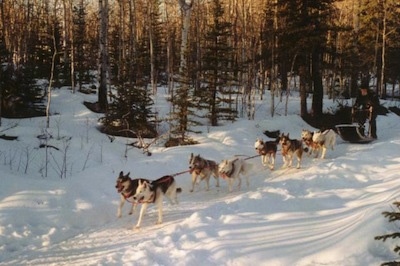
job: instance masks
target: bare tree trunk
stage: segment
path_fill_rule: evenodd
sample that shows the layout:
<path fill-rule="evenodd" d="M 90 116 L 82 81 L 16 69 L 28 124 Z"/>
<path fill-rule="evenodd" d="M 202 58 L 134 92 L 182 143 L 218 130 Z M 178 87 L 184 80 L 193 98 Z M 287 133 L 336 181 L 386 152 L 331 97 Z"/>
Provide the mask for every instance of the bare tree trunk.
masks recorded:
<path fill-rule="evenodd" d="M 75 49 L 74 44 L 75 46 L 74 39 L 74 35 L 73 11 L 73 5 L 72 1 L 74 0 L 70 0 L 70 14 L 70 26 L 69 28 L 70 32 L 69 37 L 70 35 L 70 65 L 71 85 L 71 90 L 74 94 L 75 92 Z"/>
<path fill-rule="evenodd" d="M 382 36 L 381 65 L 381 75 L 380 79 L 379 88 L 377 88 L 378 95 L 382 97 L 386 98 L 386 86 L 384 86 L 385 80 L 385 75 L 384 77 L 385 71 L 385 60 L 386 46 L 387 18 L 387 12 L 386 1 L 383 1 L 383 9 Z"/>
<path fill-rule="evenodd" d="M 136 16 L 135 12 L 136 8 L 135 6 L 135 2 L 132 1 L 128 1 L 129 7 L 129 40 L 128 38 L 129 45 L 129 54 L 128 61 L 129 59 L 128 74 L 128 79 L 130 84 L 132 84 L 135 79 L 136 82 L 136 79 L 133 74 L 134 70 L 134 59 L 136 52 L 135 32 L 136 28 Z"/>
<path fill-rule="evenodd" d="M 274 117 L 275 109 L 275 93 L 276 93 L 278 89 L 277 82 L 278 82 L 277 77 L 277 73 L 276 56 L 276 52 L 278 48 L 278 39 L 277 35 L 278 27 L 278 9 L 277 0 L 276 0 L 275 4 L 274 13 L 274 19 L 273 26 L 274 28 L 272 48 L 271 55 L 271 60 L 270 81 L 270 86 L 271 102 L 270 111 L 271 117 Z M 285 115 L 287 115 L 287 103 L 285 106 Z"/>
<path fill-rule="evenodd" d="M 118 83 L 125 79 L 126 72 L 125 55 L 125 33 L 124 35 L 125 29 L 124 17 L 125 11 L 125 5 L 124 1 L 118 1 L 119 3 L 119 15 L 118 13 L 119 19 L 119 33 L 118 54 L 118 70 L 117 77 Z"/>
<path fill-rule="evenodd" d="M 304 118 L 307 116 L 307 102 L 306 81 L 307 77 L 306 79 L 307 72 L 306 69 L 304 65 L 301 65 L 299 69 L 300 87 L 300 115 L 303 119 Z"/>
<path fill-rule="evenodd" d="M 108 39 L 107 41 L 108 35 L 108 0 L 99 0 L 100 25 L 99 42 L 100 57 L 99 59 L 100 73 L 98 97 L 98 101 L 100 109 L 104 112 L 107 108 L 107 92 L 108 70 Z"/>
<path fill-rule="evenodd" d="M 167 45 L 166 49 L 167 63 L 167 81 L 168 91 L 169 95 L 173 90 L 174 84 L 173 76 L 174 74 L 173 65 L 174 67 L 173 52 L 173 40 L 171 36 L 172 35 L 168 29 L 167 31 Z M 168 26 L 169 24 L 169 13 L 168 8 L 165 8 L 165 19 Z"/>
<path fill-rule="evenodd" d="M 54 77 L 55 62 L 58 51 L 57 52 L 56 34 L 55 23 L 53 23 L 53 33 L 52 37 L 53 43 L 53 49 L 54 49 L 52 58 L 51 67 L 51 71 L 49 80 L 49 84 L 47 92 L 47 96 L 46 115 L 46 128 L 50 128 L 50 109 L 51 101 L 52 85 Z M 54 19 L 56 19 L 56 10 L 58 9 L 54 8 Z M 55 7 L 57 6 L 57 0 L 55 0 Z"/>
<path fill-rule="evenodd" d="M 71 16 L 72 10 L 72 5 L 71 0 L 63 0 L 62 3 L 63 8 L 62 29 L 62 38 L 63 68 L 63 72 L 65 76 L 67 73 L 67 69 L 69 68 L 68 63 L 69 61 L 71 64 L 70 59 L 69 52 L 71 47 L 70 40 L 70 36 L 72 24 Z"/>
<path fill-rule="evenodd" d="M 155 62 L 154 45 L 154 41 L 153 24 L 149 22 L 149 43 L 150 63 L 151 71 L 150 76 L 151 82 L 151 86 L 153 94 L 154 96 L 157 92 L 157 76 Z M 148 1 L 149 6 L 148 7 L 148 21 L 152 21 L 153 3 L 153 1 Z"/>
<path fill-rule="evenodd" d="M 180 7 L 183 14 L 183 21 L 181 39 L 180 63 L 179 71 L 179 75 L 181 75 L 181 79 L 187 79 L 182 77 L 183 74 L 183 76 L 187 76 L 187 71 L 188 51 L 189 47 L 188 40 L 190 25 L 191 10 L 193 2 L 193 0 L 189 1 L 181 0 L 179 0 Z M 186 86 L 187 91 L 188 90 L 187 86 L 189 85 L 187 84 L 182 84 L 182 86 Z M 172 99 L 174 96 L 173 90 L 171 94 L 171 95 Z M 186 125 L 183 126 L 186 127 Z"/>
<path fill-rule="evenodd" d="M 191 1 L 179 0 L 179 2 L 183 15 L 183 21 L 182 32 L 181 41 L 180 62 L 180 68 L 179 68 L 181 73 L 187 69 L 187 62 L 188 42 L 188 38 L 190 26 L 191 8 L 192 8 L 193 0 Z"/>

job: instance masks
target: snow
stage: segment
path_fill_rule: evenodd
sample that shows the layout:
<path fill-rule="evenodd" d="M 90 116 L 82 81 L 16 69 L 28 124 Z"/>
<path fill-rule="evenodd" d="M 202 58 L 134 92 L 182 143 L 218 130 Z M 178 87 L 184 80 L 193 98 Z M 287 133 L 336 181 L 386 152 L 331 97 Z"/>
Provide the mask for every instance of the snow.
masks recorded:
<path fill-rule="evenodd" d="M 291 138 L 300 138 L 301 129 L 315 130 L 298 117 L 299 100 L 295 95 L 289 99 L 288 116 L 284 115 L 284 103 L 278 103 L 275 117 L 269 116 L 269 97 L 257 104 L 256 120 L 243 119 L 216 127 L 197 127 L 203 133 L 190 135 L 201 143 L 197 145 L 165 148 L 161 141 L 150 147 L 152 155 L 148 156 L 136 148 L 125 149 L 132 139 L 117 138 L 113 143 L 96 129 L 100 115 L 90 112 L 81 102 L 98 100 L 95 95 L 72 94 L 66 89 L 54 90 L 51 105 L 52 114 L 49 132 L 53 137 L 48 143 L 61 150 L 50 149 L 46 177 L 45 150 L 37 147 L 44 142 L 37 137 L 45 132 L 46 122 L 44 117 L 18 120 L 2 119 L 1 134 L 19 136 L 17 141 L 0 140 L 0 265 L 229 265 L 234 266 L 249 265 L 375 265 L 398 258 L 392 251 L 396 243 L 389 240 L 385 242 L 374 240 L 375 236 L 398 230 L 396 225 L 388 223 L 381 213 L 392 209 L 391 203 L 398 199 L 400 162 L 400 128 L 399 117 L 392 113 L 377 118 L 379 139 L 369 144 L 349 144 L 338 138 L 335 150 L 328 150 L 324 160 L 304 156 L 301 169 L 280 169 L 283 163 L 281 155 L 277 154 L 276 171 L 262 166 L 260 157 L 249 160 L 254 166 L 250 179 L 250 187 L 228 193 L 227 183 L 222 179 L 220 188 L 215 188 L 215 180 L 210 180 L 210 190 L 206 192 L 204 183 L 200 183 L 194 192 L 190 192 L 192 177 L 187 173 L 176 176 L 176 181 L 183 191 L 178 197 L 179 206 L 164 202 L 164 224 L 156 225 L 157 211 L 154 205 L 149 207 L 139 230 L 133 230 L 139 211 L 130 216 L 128 203 L 124 206 L 122 219 L 116 217 L 119 196 L 115 188 L 115 181 L 120 171 L 130 172 L 132 178 L 143 177 L 153 179 L 187 170 L 190 152 L 218 162 L 236 155 L 255 156 L 254 143 L 257 138 L 269 139 L 262 134 L 263 130 L 279 130 L 290 134 Z M 161 114 L 168 110 L 163 88 L 157 98 L 157 107 Z M 323 108 L 328 108 L 335 103 L 326 98 Z M 62 171 L 64 160 L 66 173 Z"/>

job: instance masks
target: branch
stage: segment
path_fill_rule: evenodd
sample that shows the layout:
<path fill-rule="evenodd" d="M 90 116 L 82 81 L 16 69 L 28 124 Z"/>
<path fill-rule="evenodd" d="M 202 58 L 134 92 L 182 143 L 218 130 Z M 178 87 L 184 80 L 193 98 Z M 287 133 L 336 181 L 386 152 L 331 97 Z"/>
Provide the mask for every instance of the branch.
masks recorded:
<path fill-rule="evenodd" d="M 39 148 L 47 148 L 45 147 L 49 148 L 53 148 L 57 150 L 58 150 L 60 149 L 52 145 L 42 144 L 41 145 L 40 143 Z"/>
<path fill-rule="evenodd" d="M 373 239 L 378 240 L 382 240 L 384 242 L 388 239 L 393 239 L 400 238 L 400 233 L 392 233 L 394 234 L 390 234 L 379 236 L 377 236 Z"/>
<path fill-rule="evenodd" d="M 17 127 L 18 125 L 19 124 L 15 123 L 11 125 L 6 128 L 5 128 L 1 130 L 0 131 L 1 132 L 3 132 L 9 130 L 9 129 Z"/>
<path fill-rule="evenodd" d="M 395 221 L 400 220 L 400 213 L 398 212 L 382 212 L 382 215 L 390 220 L 388 221 L 391 222 Z"/>

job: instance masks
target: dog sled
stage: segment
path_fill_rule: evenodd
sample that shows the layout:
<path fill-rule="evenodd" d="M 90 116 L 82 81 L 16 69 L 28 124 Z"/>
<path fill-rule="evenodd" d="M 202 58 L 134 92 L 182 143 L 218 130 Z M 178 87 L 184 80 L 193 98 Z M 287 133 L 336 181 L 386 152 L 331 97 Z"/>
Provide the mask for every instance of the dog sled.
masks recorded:
<path fill-rule="evenodd" d="M 371 113 L 367 110 L 355 110 L 355 112 L 352 116 L 352 124 L 340 124 L 335 126 L 340 137 L 345 141 L 352 143 L 368 143 L 374 140 L 370 135 L 371 126 L 370 125 Z"/>

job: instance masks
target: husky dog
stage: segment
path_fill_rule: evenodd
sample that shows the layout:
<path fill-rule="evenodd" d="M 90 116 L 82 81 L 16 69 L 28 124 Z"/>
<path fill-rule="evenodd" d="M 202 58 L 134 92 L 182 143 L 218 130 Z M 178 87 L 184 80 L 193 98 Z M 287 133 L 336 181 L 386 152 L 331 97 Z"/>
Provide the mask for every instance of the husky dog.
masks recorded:
<path fill-rule="evenodd" d="M 228 160 L 222 160 L 220 164 L 219 165 L 219 170 L 218 170 L 221 177 L 227 180 L 228 184 L 229 192 L 232 192 L 232 187 L 235 180 L 238 180 L 238 188 L 240 191 L 241 185 L 241 175 L 246 177 L 247 188 L 248 186 L 249 188 L 249 180 L 248 176 L 251 169 L 252 169 L 253 165 L 245 161 L 244 159 L 238 157 Z"/>
<path fill-rule="evenodd" d="M 333 150 L 336 143 L 336 134 L 334 130 L 330 129 L 329 129 L 322 132 L 320 131 L 314 131 L 313 138 L 313 142 L 318 144 L 321 148 L 322 150 L 321 159 L 323 159 L 325 158 L 326 150 L 329 148 Z"/>
<path fill-rule="evenodd" d="M 124 176 L 123 171 L 121 171 L 116 181 L 116 186 L 115 186 L 118 192 L 121 196 L 120 199 L 120 203 L 117 212 L 117 217 L 121 217 L 122 215 L 122 208 L 124 205 L 125 201 L 131 202 L 132 204 L 129 214 L 130 216 L 136 208 L 137 203 L 138 202 L 134 201 L 133 196 L 136 192 L 137 186 L 138 188 L 139 181 L 149 181 L 146 179 L 132 179 L 129 177 L 130 173 L 129 172 L 125 175 Z"/>
<path fill-rule="evenodd" d="M 310 156 L 314 154 L 314 157 L 317 158 L 319 154 L 321 147 L 319 144 L 319 143 L 314 142 L 313 139 L 314 132 L 304 129 L 302 129 L 301 136 L 302 139 L 304 144 L 307 146 L 308 154 Z"/>
<path fill-rule="evenodd" d="M 264 166 L 268 165 L 271 170 L 275 169 L 274 168 L 275 161 L 277 150 L 277 145 L 279 142 L 279 138 L 278 138 L 274 141 L 264 141 L 261 139 L 257 139 L 254 145 L 256 151 L 260 156 L 261 154 L 261 161 Z"/>
<path fill-rule="evenodd" d="M 206 189 L 208 192 L 209 188 L 209 181 L 212 174 L 216 180 L 216 187 L 219 187 L 219 182 L 218 165 L 215 161 L 209 160 L 203 158 L 199 155 L 194 156 L 192 152 L 190 158 L 189 162 L 189 166 L 190 172 L 192 176 L 192 188 L 189 192 L 193 192 L 196 183 L 201 181 L 201 180 L 205 180 L 206 182 Z M 196 179 L 200 176 L 200 180 Z"/>
<path fill-rule="evenodd" d="M 182 192 L 181 188 L 177 188 L 176 183 L 174 177 L 170 175 L 167 175 L 153 181 L 145 180 L 139 180 L 139 182 L 135 193 L 133 197 L 138 203 L 142 203 L 139 218 L 136 225 L 134 229 L 140 227 L 143 216 L 147 208 L 148 204 L 153 203 L 157 205 L 158 211 L 158 217 L 157 224 L 161 224 L 163 216 L 163 196 L 165 195 L 169 200 L 173 204 L 178 204 L 177 193 Z"/>
<path fill-rule="evenodd" d="M 284 163 L 283 167 L 291 167 L 293 159 L 293 155 L 297 157 L 297 167 L 295 167 L 300 169 L 303 150 L 302 140 L 290 139 L 289 136 L 289 132 L 286 136 L 283 132 L 280 137 L 280 138 L 279 142 L 281 146 L 281 150 L 283 158 Z"/>

